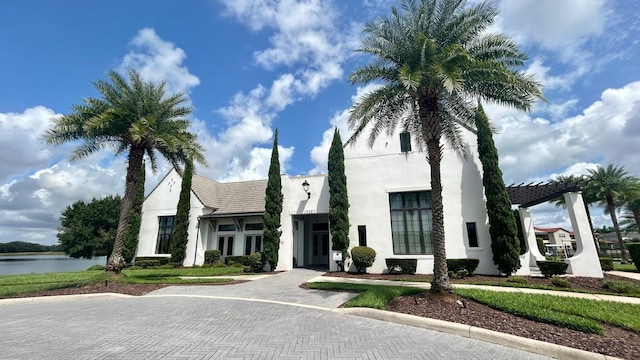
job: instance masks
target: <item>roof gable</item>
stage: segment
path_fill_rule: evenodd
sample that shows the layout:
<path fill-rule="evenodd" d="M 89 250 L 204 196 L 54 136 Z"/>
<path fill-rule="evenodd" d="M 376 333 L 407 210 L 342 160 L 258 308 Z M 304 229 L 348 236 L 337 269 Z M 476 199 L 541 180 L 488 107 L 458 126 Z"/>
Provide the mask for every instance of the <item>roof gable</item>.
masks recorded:
<path fill-rule="evenodd" d="M 196 174 L 194 174 L 192 181 L 192 190 L 205 206 L 214 209 L 214 214 L 263 213 L 265 208 L 265 194 L 267 183 L 266 179 L 261 180 L 221 183 Z"/>

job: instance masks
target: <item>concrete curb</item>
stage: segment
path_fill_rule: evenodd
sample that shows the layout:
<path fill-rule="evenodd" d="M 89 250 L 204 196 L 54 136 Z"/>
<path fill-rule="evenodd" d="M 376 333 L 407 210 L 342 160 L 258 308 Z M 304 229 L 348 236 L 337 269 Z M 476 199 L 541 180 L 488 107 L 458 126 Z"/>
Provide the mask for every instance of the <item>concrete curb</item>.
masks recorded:
<path fill-rule="evenodd" d="M 536 340 L 529 339 L 462 324 L 398 313 L 391 312 L 368 308 L 341 308 L 332 310 L 337 312 L 405 325 L 428 329 L 501 345 L 508 347 L 563 360 L 572 360 L 576 359 L 583 360 L 623 360 L 618 358 L 590 352 Z"/>
<path fill-rule="evenodd" d="M 0 305 L 7 305 L 25 303 L 35 303 L 56 302 L 73 301 L 87 299 L 102 299 L 125 298 L 129 298 L 134 296 L 130 295 L 116 293 L 92 293 L 90 294 L 64 295 L 50 296 L 34 297 L 16 298 L 0 299 Z"/>

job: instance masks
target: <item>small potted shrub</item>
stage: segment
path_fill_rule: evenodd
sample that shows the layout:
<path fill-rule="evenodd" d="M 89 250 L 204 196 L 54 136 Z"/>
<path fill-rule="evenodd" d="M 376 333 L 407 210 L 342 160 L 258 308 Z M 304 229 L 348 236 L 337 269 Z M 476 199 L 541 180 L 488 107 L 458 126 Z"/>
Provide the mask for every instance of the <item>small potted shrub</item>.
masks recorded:
<path fill-rule="evenodd" d="M 351 251 L 351 257 L 354 265 L 357 269 L 358 273 L 365 272 L 367 268 L 372 266 L 375 260 L 376 254 L 375 250 L 369 247 L 363 246 L 356 246 Z"/>

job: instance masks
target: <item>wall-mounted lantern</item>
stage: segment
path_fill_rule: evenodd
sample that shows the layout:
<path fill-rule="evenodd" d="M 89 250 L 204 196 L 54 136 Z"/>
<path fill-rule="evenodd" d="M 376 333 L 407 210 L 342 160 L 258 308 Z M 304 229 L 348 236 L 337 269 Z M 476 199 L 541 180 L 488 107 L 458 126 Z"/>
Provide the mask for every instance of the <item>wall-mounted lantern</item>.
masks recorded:
<path fill-rule="evenodd" d="M 309 200 L 311 195 L 309 190 L 310 184 L 309 184 L 306 179 L 302 184 L 303 190 L 307 193 L 308 197 Z"/>

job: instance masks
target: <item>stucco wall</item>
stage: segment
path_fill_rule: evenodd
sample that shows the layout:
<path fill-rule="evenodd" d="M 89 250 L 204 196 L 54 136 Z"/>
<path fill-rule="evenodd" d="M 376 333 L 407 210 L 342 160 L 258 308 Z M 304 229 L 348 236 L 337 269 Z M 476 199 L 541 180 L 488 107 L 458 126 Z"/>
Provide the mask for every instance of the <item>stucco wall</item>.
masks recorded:
<path fill-rule="evenodd" d="M 143 204 L 142 211 L 142 215 L 137 256 L 159 256 L 163 254 L 155 254 L 159 224 L 158 218 L 161 216 L 175 216 L 181 188 L 181 184 L 182 178 L 173 168 L 161 181 L 153 191 L 148 195 Z M 186 254 L 184 265 L 188 266 L 192 265 L 194 260 L 195 240 L 197 236 L 197 228 L 198 216 L 202 215 L 203 206 L 192 191 L 190 199 L 191 205 L 190 212 L 188 236 L 189 240 L 187 245 Z"/>
<path fill-rule="evenodd" d="M 282 234 L 280 240 L 279 256 L 277 270 L 290 270 L 293 268 L 294 246 L 294 240 L 300 240 L 299 235 L 294 229 L 293 219 L 294 215 L 327 214 L 329 209 L 329 198 L 328 179 L 326 175 L 290 176 L 286 175 L 282 175 L 281 180 L 283 197 L 283 211 L 281 217 L 281 228 Z M 311 195 L 309 199 L 303 189 L 302 184 L 305 180 L 310 184 L 309 189 Z M 300 233 L 304 230 L 300 228 Z"/>
<path fill-rule="evenodd" d="M 391 234 L 391 224 L 389 202 L 389 193 L 398 192 L 430 190 L 430 172 L 425 153 L 421 153 L 412 138 L 412 153 L 401 153 L 400 148 L 399 133 L 391 137 L 381 136 L 370 150 L 365 135 L 354 144 L 345 148 L 345 166 L 347 178 L 350 206 L 350 241 L 351 247 L 358 245 L 358 225 L 366 225 L 368 245 L 377 251 L 376 263 L 367 271 L 374 273 L 381 273 L 386 269 L 385 258 L 418 258 L 417 273 L 433 273 L 433 255 L 394 255 Z M 496 270 L 491 259 L 490 242 L 481 176 L 482 169 L 477 156 L 476 137 L 472 134 L 466 132 L 465 137 L 469 145 L 470 157 L 468 161 L 463 161 L 445 145 L 441 169 L 443 188 L 444 220 L 447 258 L 462 258 L 471 257 L 481 259 L 477 273 L 494 274 Z M 466 232 L 466 222 L 476 222 L 479 247 L 470 249 Z"/>

